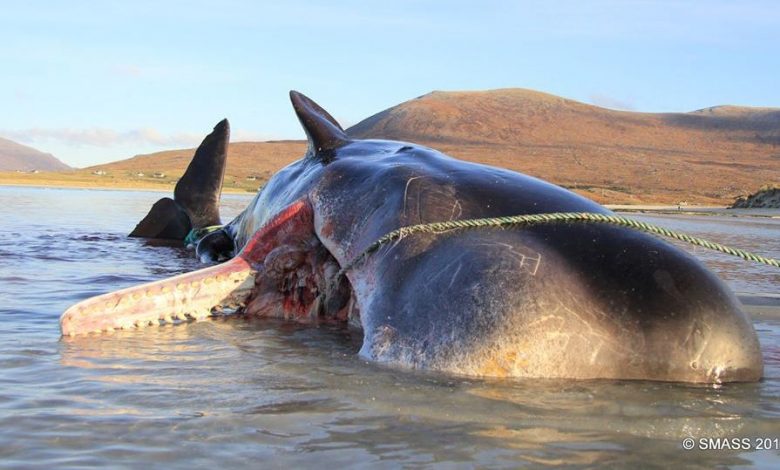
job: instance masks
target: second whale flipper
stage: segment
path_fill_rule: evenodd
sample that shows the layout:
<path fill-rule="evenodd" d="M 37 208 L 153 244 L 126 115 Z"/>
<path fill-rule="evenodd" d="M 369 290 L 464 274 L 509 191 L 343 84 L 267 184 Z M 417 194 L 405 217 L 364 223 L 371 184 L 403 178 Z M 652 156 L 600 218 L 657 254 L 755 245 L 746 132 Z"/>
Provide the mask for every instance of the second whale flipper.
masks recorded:
<path fill-rule="evenodd" d="M 135 228 L 129 235 L 131 237 L 178 240 L 183 240 L 192 229 L 192 225 L 186 212 L 171 198 L 165 197 L 157 201 L 152 207 L 147 215 L 139 222 Z"/>

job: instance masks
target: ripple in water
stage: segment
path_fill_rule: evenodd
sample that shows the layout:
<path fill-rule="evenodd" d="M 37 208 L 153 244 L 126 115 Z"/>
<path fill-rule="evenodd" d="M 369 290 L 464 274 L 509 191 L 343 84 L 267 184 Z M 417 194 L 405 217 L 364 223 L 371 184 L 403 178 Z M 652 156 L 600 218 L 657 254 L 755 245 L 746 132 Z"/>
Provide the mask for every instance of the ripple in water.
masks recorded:
<path fill-rule="evenodd" d="M 756 322 L 766 361 L 766 379 L 760 383 L 717 387 L 641 382 L 525 380 L 478 380 L 395 370 L 364 362 L 356 355 L 360 340 L 349 329 L 309 328 L 284 323 L 233 318 L 96 336 L 60 339 L 56 318 L 71 304 L 89 296 L 199 268 L 191 253 L 179 247 L 158 247 L 124 237 L 161 193 L 0 188 L 0 214 L 6 224 L 0 235 L 0 309 L 4 324 L 0 332 L 0 461 L 7 467 L 159 466 L 189 468 L 196 466 L 370 466 L 389 467 L 430 465 L 500 467 L 577 465 L 582 466 L 777 466 L 777 451 L 682 451 L 681 442 L 684 437 L 779 437 L 780 399 L 780 324 L 770 321 Z M 689 219 L 642 217 L 648 221 L 778 257 L 778 222 Z M 775 273 L 697 252 L 735 288 L 747 292 L 776 292 L 780 280 Z M 227 196 L 226 218 L 239 213 L 249 197 Z"/>

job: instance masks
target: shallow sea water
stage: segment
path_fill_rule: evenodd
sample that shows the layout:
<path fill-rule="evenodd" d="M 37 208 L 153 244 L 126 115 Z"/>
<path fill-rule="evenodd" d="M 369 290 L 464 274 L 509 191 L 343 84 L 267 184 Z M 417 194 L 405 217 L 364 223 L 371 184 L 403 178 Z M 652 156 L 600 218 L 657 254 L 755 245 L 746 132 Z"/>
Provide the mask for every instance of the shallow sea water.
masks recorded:
<path fill-rule="evenodd" d="M 780 466 L 778 450 L 698 450 L 700 438 L 750 438 L 780 439 L 780 320 L 755 320 L 765 360 L 765 378 L 761 383 L 708 386 L 644 382 L 533 380 L 478 380 L 390 369 L 363 361 L 356 355 L 360 339 L 346 329 L 304 327 L 277 322 L 232 318 L 65 339 L 59 337 L 58 317 L 68 306 L 86 297 L 200 268 L 192 253 L 180 248 L 153 246 L 125 236 L 161 194 L 149 192 L 97 191 L 0 187 L 0 320 L 0 466 L 5 468 L 82 467 L 90 466 L 190 468 L 194 466 L 245 467 L 395 467 L 441 466 L 446 468 L 548 466 L 554 465 L 644 467 Z M 640 216 L 644 220 L 780 258 L 780 220 L 713 217 Z M 696 252 L 739 292 L 777 293 L 780 277 L 776 272 L 700 250 Z M 248 196 L 225 196 L 223 218 L 230 219 L 250 200 Z M 696 438 L 696 450 L 683 450 L 682 440 Z"/>

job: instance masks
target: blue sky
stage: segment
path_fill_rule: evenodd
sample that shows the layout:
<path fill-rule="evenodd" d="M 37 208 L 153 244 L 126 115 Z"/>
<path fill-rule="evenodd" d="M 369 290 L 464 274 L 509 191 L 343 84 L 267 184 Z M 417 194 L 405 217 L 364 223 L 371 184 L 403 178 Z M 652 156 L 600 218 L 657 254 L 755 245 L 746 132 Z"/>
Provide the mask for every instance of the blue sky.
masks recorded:
<path fill-rule="evenodd" d="M 319 102 L 347 127 L 383 109 L 434 90 L 473 90 L 512 87 L 530 88 L 602 106 L 648 112 L 692 110 L 719 104 L 780 107 L 780 2 L 774 1 L 463 1 L 275 1 L 44 1 L 16 2 L 6 0 L 0 10 L 0 135 L 51 153 L 67 163 L 79 167 L 169 148 L 193 147 L 224 116 L 231 120 L 234 141 L 304 138 L 288 102 L 287 90 L 298 89 Z"/>

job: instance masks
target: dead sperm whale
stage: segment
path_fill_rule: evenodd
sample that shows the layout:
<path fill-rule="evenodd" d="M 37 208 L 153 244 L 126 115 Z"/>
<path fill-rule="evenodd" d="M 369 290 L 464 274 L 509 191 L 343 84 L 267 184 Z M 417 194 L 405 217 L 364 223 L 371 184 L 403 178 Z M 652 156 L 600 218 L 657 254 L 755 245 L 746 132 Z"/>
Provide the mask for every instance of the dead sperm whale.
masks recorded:
<path fill-rule="evenodd" d="M 763 366 L 756 333 L 732 292 L 693 256 L 654 236 L 611 225 L 564 223 L 521 228 L 415 234 L 383 247 L 339 278 L 334 274 L 381 236 L 402 226 L 438 221 L 556 212 L 610 213 L 605 208 L 565 189 L 516 172 L 457 160 L 425 147 L 403 142 L 351 139 L 327 112 L 300 93 L 291 92 L 292 103 L 310 142 L 306 155 L 276 173 L 237 219 L 201 238 L 198 254 L 211 259 L 231 258 L 216 266 L 85 300 L 64 312 L 60 324 L 64 335 L 128 328 L 189 317 L 202 318 L 219 308 L 236 308 L 250 315 L 278 317 L 300 322 L 350 322 L 363 329 L 361 356 L 386 364 L 477 376 L 633 379 L 693 382 L 755 381 L 761 379 Z M 160 201 L 134 232 L 135 236 L 183 238 L 189 231 L 220 223 L 217 206 L 227 150 L 228 128 L 224 121 L 207 137 L 171 199 Z"/>

